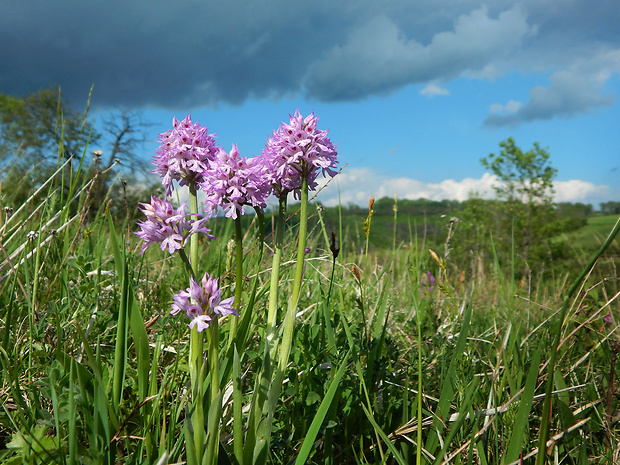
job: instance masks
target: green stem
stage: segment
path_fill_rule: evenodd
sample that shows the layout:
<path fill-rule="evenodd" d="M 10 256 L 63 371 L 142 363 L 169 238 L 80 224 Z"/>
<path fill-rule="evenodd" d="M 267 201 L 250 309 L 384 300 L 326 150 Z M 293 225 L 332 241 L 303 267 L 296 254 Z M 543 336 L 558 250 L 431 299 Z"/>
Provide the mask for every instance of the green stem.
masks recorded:
<path fill-rule="evenodd" d="M 243 286 L 243 235 L 240 215 L 238 214 L 234 221 L 235 225 L 236 258 L 236 269 L 235 292 L 235 298 L 233 307 L 239 311 L 241 307 L 241 303 Z M 228 347 L 232 345 L 237 330 L 238 318 L 231 318 L 230 323 L 229 340 Z"/>
<path fill-rule="evenodd" d="M 243 236 L 240 215 L 235 220 L 236 244 L 236 279 L 235 296 L 234 307 L 238 309 L 241 303 L 243 284 Z M 236 322 L 236 319 L 232 320 Z"/>
<path fill-rule="evenodd" d="M 220 430 L 220 422 L 222 407 L 222 399 L 220 390 L 219 371 L 219 324 L 216 317 L 211 322 L 209 328 L 209 350 L 208 354 L 211 382 L 210 390 L 211 396 L 210 395 L 209 421 L 207 439 L 207 450 L 203 462 L 205 464 L 210 464 L 214 465 L 218 463 L 219 442 Z"/>
<path fill-rule="evenodd" d="M 299 221 L 299 235 L 297 257 L 294 281 L 291 302 L 293 309 L 297 308 L 300 291 L 303 279 L 304 266 L 305 262 L 305 248 L 306 244 L 307 222 L 308 190 L 308 178 L 302 178 L 301 195 L 301 205 Z"/>
<path fill-rule="evenodd" d="M 203 335 L 200 331 L 199 333 L 196 326 L 191 329 L 190 340 L 189 370 L 192 389 L 192 398 L 193 402 L 191 418 L 195 456 L 200 463 L 204 454 L 206 437 L 205 432 L 203 388 L 206 374 L 206 367 L 204 361 L 204 340 Z M 190 255 L 189 264 L 190 274 L 195 277 L 196 273 L 198 257 L 198 236 L 195 234 L 190 237 Z M 189 188 L 190 211 L 192 220 L 196 221 L 198 218 L 198 208 L 197 191 L 195 183 L 190 183 Z M 181 257 L 187 260 L 187 257 L 184 252 Z"/>
<path fill-rule="evenodd" d="M 276 325 L 278 298 L 279 276 L 280 267 L 284 237 L 284 231 L 285 227 L 287 203 L 287 194 L 282 194 L 279 199 L 279 206 L 275 240 L 273 253 L 271 279 L 270 285 L 268 311 L 266 331 L 268 343 L 272 340 Z"/>
<path fill-rule="evenodd" d="M 204 448 L 206 439 L 204 425 L 203 389 L 204 387 L 205 369 L 206 369 L 203 358 L 204 350 L 204 341 L 202 333 L 197 331 L 196 326 L 191 330 L 190 337 L 190 344 L 189 367 L 190 377 L 192 388 L 192 397 L 193 401 L 192 410 L 191 421 L 193 429 L 194 449 L 199 463 L 204 455 Z"/>
<path fill-rule="evenodd" d="M 279 371 L 284 372 L 288 363 L 293 337 L 295 316 L 298 304 L 301 287 L 303 279 L 305 258 L 305 252 L 307 225 L 308 184 L 308 178 L 302 178 L 301 195 L 301 205 L 299 221 L 299 231 L 297 259 L 292 294 L 285 317 L 281 349 L 279 360 Z"/>
<path fill-rule="evenodd" d="M 250 429 L 248 427 L 248 437 L 244 442 L 243 413 L 243 392 L 241 378 L 241 364 L 238 350 L 244 351 L 248 341 L 248 333 L 251 328 L 252 316 L 259 280 L 259 273 L 256 272 L 252 281 L 251 288 L 244 311 L 246 312 L 239 320 L 235 337 L 230 339 L 228 344 L 227 355 L 223 362 L 221 378 L 229 380 L 229 371 L 232 371 L 233 389 L 233 450 L 238 465 L 246 464 L 244 455 L 246 450 L 254 447 L 249 445 L 252 441 Z M 264 247 L 264 229 L 265 221 L 264 214 L 261 209 L 255 207 L 258 232 L 258 254 L 255 254 L 255 269 L 259 270 L 261 265 Z M 255 409 L 252 401 L 248 423 L 252 425 L 252 419 L 257 418 Z M 251 274 L 247 270 L 245 274 Z M 271 379 L 271 373 L 268 378 Z"/>
<path fill-rule="evenodd" d="M 190 211 L 192 220 L 195 221 L 198 219 L 198 208 L 197 191 L 195 183 L 190 183 L 189 188 Z M 195 272 L 197 268 L 198 252 L 198 236 L 194 233 L 190 238 L 190 260 L 191 266 Z"/>
<path fill-rule="evenodd" d="M 232 378 L 233 382 L 233 444 L 234 454 L 239 465 L 244 465 L 243 422 L 243 394 L 241 378 L 241 365 L 236 346 L 233 346 L 233 366 L 232 370 L 233 376 Z"/>

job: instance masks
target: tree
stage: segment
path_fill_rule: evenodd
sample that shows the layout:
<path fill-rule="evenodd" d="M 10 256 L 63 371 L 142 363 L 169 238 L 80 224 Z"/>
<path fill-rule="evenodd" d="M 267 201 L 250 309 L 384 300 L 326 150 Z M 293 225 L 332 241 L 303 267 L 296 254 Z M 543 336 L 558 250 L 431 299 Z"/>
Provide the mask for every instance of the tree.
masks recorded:
<path fill-rule="evenodd" d="M 111 115 L 104 123 L 105 138 L 92 128 L 87 109 L 84 113 L 75 112 L 64 102 L 59 88 L 50 87 L 22 97 L 0 94 L 0 162 L 5 162 L 0 171 L 0 178 L 6 186 L 19 186 L 11 191 L 11 202 L 15 208 L 19 205 L 56 170 L 60 163 L 72 156 L 79 160 L 89 146 L 99 146 L 105 149 L 95 153 L 94 164 L 84 162 L 80 176 L 94 180 L 94 184 L 90 190 L 92 214 L 110 198 L 121 201 L 124 194 L 122 189 L 110 191 L 111 183 L 118 171 L 117 161 L 133 173 L 147 165 L 139 156 L 138 147 L 145 139 L 144 131 L 148 126 L 137 112 L 124 111 Z M 70 170 L 77 169 L 77 162 Z M 77 174 L 74 170 L 68 173 Z"/>
<path fill-rule="evenodd" d="M 565 222 L 560 221 L 558 214 L 552 203 L 553 179 L 558 171 L 550 164 L 550 154 L 537 143 L 529 150 L 525 152 L 518 147 L 514 139 L 510 138 L 500 143 L 501 150 L 499 154 L 493 154 L 481 159 L 482 165 L 496 175 L 499 181 L 494 187 L 498 200 L 493 202 L 480 200 L 465 202 L 461 230 L 464 234 L 468 233 L 471 237 L 464 238 L 464 243 L 475 244 L 469 249 L 477 253 L 482 253 L 484 261 L 492 260 L 495 255 L 504 267 L 510 266 L 515 273 L 520 274 L 520 270 L 527 274 L 533 269 L 540 272 L 563 253 L 557 238 Z"/>
<path fill-rule="evenodd" d="M 104 124 L 105 138 L 108 142 L 110 148 L 102 167 L 104 170 L 110 167 L 114 164 L 114 160 L 118 160 L 122 163 L 128 164 L 129 168 L 132 172 L 145 167 L 148 164 L 143 160 L 137 157 L 136 152 L 137 148 L 147 140 L 146 130 L 152 125 L 144 121 L 141 114 L 135 111 L 123 110 L 108 117 Z"/>
<path fill-rule="evenodd" d="M 534 148 L 524 153 L 515 143 L 514 138 L 509 138 L 499 144 L 502 149 L 498 156 L 492 153 L 486 158 L 482 158 L 481 162 L 484 167 L 491 170 L 502 182 L 494 187 L 499 198 L 509 201 L 520 201 L 527 204 L 551 201 L 553 193 L 553 180 L 558 170 L 551 166 L 549 160 L 550 156 L 546 149 L 541 148 L 538 142 L 534 142 Z"/>
<path fill-rule="evenodd" d="M 620 214 L 620 202 L 609 201 L 609 202 L 600 203 L 600 212 L 605 215 L 610 214 Z"/>
<path fill-rule="evenodd" d="M 0 93 L 0 159 L 17 152 L 21 152 L 28 165 L 51 163 L 55 165 L 59 155 L 66 159 L 73 155 L 79 158 L 88 142 L 93 143 L 98 140 L 99 134 L 95 132 L 90 133 L 90 126 L 87 120 L 87 115 L 75 112 L 62 101 L 60 88 L 51 87 L 22 97 L 13 96 Z"/>
<path fill-rule="evenodd" d="M 96 153 L 95 176 L 95 182 L 91 191 L 92 199 L 91 203 L 93 207 L 89 213 L 93 214 L 104 203 L 109 194 L 111 181 L 114 177 L 114 170 L 117 163 L 128 168 L 129 172 L 125 174 L 126 179 L 129 174 L 135 183 L 136 171 L 145 171 L 148 164 L 137 156 L 137 148 L 146 141 L 146 129 L 151 125 L 143 121 L 141 114 L 125 110 L 109 116 L 104 123 L 105 139 L 110 149 Z M 113 199 L 118 206 L 125 202 L 118 202 L 128 195 L 123 184 L 120 192 L 112 193 Z"/>

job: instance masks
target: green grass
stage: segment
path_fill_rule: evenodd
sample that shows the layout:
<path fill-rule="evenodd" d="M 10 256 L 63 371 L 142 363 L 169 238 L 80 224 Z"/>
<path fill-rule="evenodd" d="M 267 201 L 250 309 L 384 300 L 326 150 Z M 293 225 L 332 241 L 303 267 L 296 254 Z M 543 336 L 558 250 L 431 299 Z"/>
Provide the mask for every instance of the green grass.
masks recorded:
<path fill-rule="evenodd" d="M 613 228 L 618 219 L 618 215 L 603 215 L 599 216 L 592 216 L 587 219 L 587 225 L 570 234 L 570 239 L 576 248 L 588 251 L 596 250 L 602 244 L 610 230 Z M 620 250 L 620 246 L 617 241 L 612 248 L 617 254 Z"/>
<path fill-rule="evenodd" d="M 552 414 L 549 420 L 549 457 L 562 463 L 616 463 L 620 454 L 617 354 L 620 346 L 617 261 L 598 262 L 572 297 L 566 293 L 571 281 L 563 274 L 526 284 L 514 283 L 498 263 L 483 263 L 475 278 L 467 272 L 469 265 L 444 256 L 443 244 L 433 244 L 434 257 L 422 229 L 413 226 L 394 249 L 390 219 L 374 216 L 369 233 L 386 237 L 365 255 L 362 216 L 337 223 L 311 223 L 306 264 L 288 363 L 275 405 L 267 463 L 363 464 L 462 463 L 533 463 L 545 417 L 543 406 L 548 381 L 552 388 Z M 172 293 L 187 286 L 188 276 L 177 256 L 167 256 L 153 246 L 142 256 L 133 219 L 123 211 L 87 213 L 89 180 L 76 181 L 75 168 L 67 167 L 0 226 L 2 262 L 0 276 L 0 463 L 13 465 L 23 463 L 180 463 L 191 457 L 190 400 L 189 332 L 186 319 L 169 315 Z M 244 451 L 250 429 L 250 407 L 264 385 L 260 375 L 266 363 L 265 339 L 273 239 L 268 236 L 264 258 L 259 258 L 259 236 L 254 225 L 245 224 L 243 293 L 239 329 L 229 352 L 230 321 L 224 320 L 219 329 L 223 402 L 220 443 L 222 460 L 253 462 L 253 451 Z M 213 221 L 215 241 L 201 241 L 198 268 L 220 277 L 226 296 L 232 295 L 236 272 L 234 247 L 228 247 L 235 231 L 231 222 Z M 282 324 L 294 277 L 297 231 L 292 222 L 283 241 L 277 324 Z M 613 217 L 595 217 L 573 240 L 585 259 L 573 263 L 577 276 L 614 226 Z M 343 241 L 339 257 L 333 261 L 328 242 L 333 228 Z M 422 288 L 428 269 L 438 279 L 432 290 Z M 555 367 L 550 378 L 547 370 L 559 334 Z M 0 195 L 3 205 L 11 205 L 11 191 L 3 188 Z M 398 224 L 417 224 L 419 219 L 401 215 Z M 564 301 L 567 307 L 562 325 L 556 319 Z M 209 420 L 209 405 L 204 405 L 204 422 Z M 205 400 L 212 388 L 204 386 Z"/>

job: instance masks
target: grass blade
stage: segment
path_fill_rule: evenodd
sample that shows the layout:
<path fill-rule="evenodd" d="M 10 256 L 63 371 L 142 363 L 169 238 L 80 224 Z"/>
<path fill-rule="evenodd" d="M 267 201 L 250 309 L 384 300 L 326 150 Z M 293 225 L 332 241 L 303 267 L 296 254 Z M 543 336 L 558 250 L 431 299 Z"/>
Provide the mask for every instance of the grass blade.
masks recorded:
<path fill-rule="evenodd" d="M 525 387 L 521 396 L 521 400 L 516 415 L 514 424 L 512 429 L 512 433 L 509 441 L 506 454 L 504 458 L 504 463 L 509 463 L 518 459 L 521 452 L 525 437 L 525 432 L 529 422 L 529 415 L 533 401 L 540 362 L 541 354 L 538 348 L 534 353 L 529 371 L 527 377 Z"/>
<path fill-rule="evenodd" d="M 346 369 L 350 353 L 350 350 L 345 356 L 335 376 L 332 380 L 323 400 L 322 401 L 316 413 L 305 437 L 301 448 L 299 454 L 296 459 L 295 465 L 301 465 L 306 461 L 312 449 L 312 447 L 327 413 L 330 407 Z"/>

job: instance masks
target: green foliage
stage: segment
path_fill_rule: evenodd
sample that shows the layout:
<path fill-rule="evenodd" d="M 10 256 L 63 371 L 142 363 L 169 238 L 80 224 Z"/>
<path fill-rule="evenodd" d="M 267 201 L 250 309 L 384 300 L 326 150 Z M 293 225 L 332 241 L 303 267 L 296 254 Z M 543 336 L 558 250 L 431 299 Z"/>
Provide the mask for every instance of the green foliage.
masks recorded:
<path fill-rule="evenodd" d="M 0 94 L 0 158 L 23 150 L 29 155 L 25 158 L 29 162 L 34 161 L 32 165 L 49 163 L 56 164 L 57 158 L 64 159 L 72 155 L 80 157 L 89 140 L 92 145 L 100 136 L 96 133 L 89 133 L 90 128 L 85 115 L 76 113 L 61 100 L 60 88 L 49 87 L 23 97 L 17 97 L 4 94 Z"/>
<path fill-rule="evenodd" d="M 519 201 L 525 204 L 550 200 L 553 190 L 552 180 L 558 172 L 549 162 L 550 154 L 536 142 L 533 148 L 524 153 L 515 143 L 514 139 L 509 138 L 499 144 L 502 149 L 498 155 L 492 153 L 486 158 L 482 158 L 481 162 L 484 167 L 491 170 L 499 179 L 501 184 L 494 186 L 498 197 L 510 201 Z"/>
<path fill-rule="evenodd" d="M 583 250 L 589 253 L 594 253 L 600 246 L 603 242 L 608 232 L 611 230 L 618 219 L 619 215 L 604 215 L 600 216 L 594 216 L 587 219 L 587 224 L 568 235 L 570 244 L 579 251 Z M 610 246 L 610 254 L 620 254 L 620 244 L 615 243 Z"/>
<path fill-rule="evenodd" d="M 579 228 L 587 215 L 592 213 L 591 207 L 563 204 L 557 207 L 552 204 L 553 179 L 557 171 L 550 163 L 548 152 L 535 142 L 533 149 L 523 152 L 510 138 L 500 143 L 502 149 L 498 155 L 492 154 L 481 160 L 484 167 L 491 170 L 500 182 L 494 186 L 499 201 L 489 201 L 473 198 L 463 203 L 460 228 L 460 234 L 464 236 L 458 251 L 463 258 L 466 254 L 488 263 L 495 263 L 509 273 L 512 279 L 522 279 L 545 272 L 560 262 L 571 258 L 566 253 L 567 245 L 557 238 L 558 234 Z M 481 262 L 469 264 L 472 270 L 481 266 Z"/>
<path fill-rule="evenodd" d="M 601 214 L 606 215 L 619 215 L 620 213 L 620 202 L 614 201 L 608 201 L 610 202 L 605 202 L 600 204 L 600 208 Z"/>

